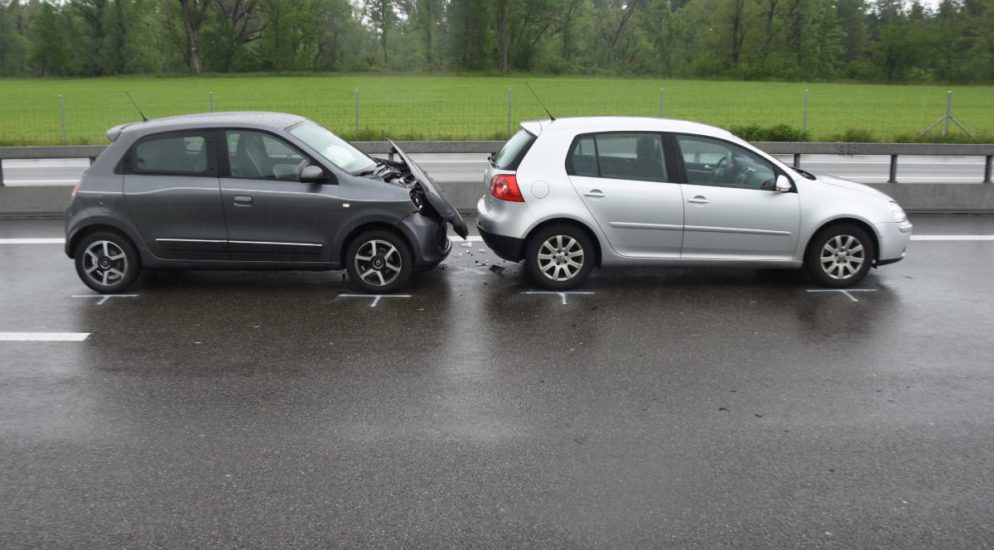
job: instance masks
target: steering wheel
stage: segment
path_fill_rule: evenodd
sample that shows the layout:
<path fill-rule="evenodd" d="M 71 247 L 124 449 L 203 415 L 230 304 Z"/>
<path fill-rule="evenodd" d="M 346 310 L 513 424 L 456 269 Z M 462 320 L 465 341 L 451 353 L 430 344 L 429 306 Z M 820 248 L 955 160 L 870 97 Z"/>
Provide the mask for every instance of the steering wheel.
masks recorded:
<path fill-rule="evenodd" d="M 711 182 L 720 182 L 729 172 L 734 164 L 731 153 L 729 152 L 716 163 L 711 175 Z"/>

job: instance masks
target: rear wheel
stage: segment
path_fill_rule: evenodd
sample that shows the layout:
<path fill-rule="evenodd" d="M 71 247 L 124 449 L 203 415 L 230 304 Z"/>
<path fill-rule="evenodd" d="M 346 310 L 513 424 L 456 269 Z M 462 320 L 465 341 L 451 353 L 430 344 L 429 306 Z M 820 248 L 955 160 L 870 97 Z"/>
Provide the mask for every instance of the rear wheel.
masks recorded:
<path fill-rule="evenodd" d="M 526 247 L 526 270 L 533 281 L 540 286 L 554 290 L 565 290 L 577 287 L 586 279 L 592 269 L 594 260 L 594 247 L 592 241 L 584 231 L 572 225 L 553 225 L 542 229 L 530 238 Z"/>
<path fill-rule="evenodd" d="M 372 293 L 390 293 L 406 285 L 410 280 L 413 270 L 413 259 L 410 248 L 404 239 L 389 231 L 374 230 L 362 233 L 351 242 L 346 252 L 346 268 L 352 281 L 364 291 Z"/>
<path fill-rule="evenodd" d="M 808 249 L 805 264 L 812 277 L 823 286 L 834 288 L 846 288 L 859 283 L 867 274 L 875 257 L 874 242 L 864 230 L 856 226 L 847 224 L 830 227 L 819 232 L 813 239 Z"/>
<path fill-rule="evenodd" d="M 139 256 L 130 241 L 122 235 L 112 232 L 97 232 L 83 238 L 76 247 L 74 252 L 75 266 L 80 279 L 94 291 L 107 294 L 122 292 L 134 282 L 141 269 Z"/>

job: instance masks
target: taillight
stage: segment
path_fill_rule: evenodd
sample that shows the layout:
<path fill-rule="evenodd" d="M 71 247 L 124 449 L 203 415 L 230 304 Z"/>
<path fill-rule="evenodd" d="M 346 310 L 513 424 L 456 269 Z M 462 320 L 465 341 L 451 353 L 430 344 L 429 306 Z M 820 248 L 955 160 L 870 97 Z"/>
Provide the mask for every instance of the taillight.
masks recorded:
<path fill-rule="evenodd" d="M 515 202 L 524 202 L 524 199 L 520 191 L 514 174 L 497 174 L 491 179 L 490 188 L 490 192 L 495 198 L 506 201 Z"/>

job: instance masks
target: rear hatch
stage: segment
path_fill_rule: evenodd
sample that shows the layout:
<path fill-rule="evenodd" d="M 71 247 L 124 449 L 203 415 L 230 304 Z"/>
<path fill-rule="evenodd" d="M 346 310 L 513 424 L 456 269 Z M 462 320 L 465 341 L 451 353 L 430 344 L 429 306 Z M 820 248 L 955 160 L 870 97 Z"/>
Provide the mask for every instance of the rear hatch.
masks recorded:
<path fill-rule="evenodd" d="M 442 218 L 450 223 L 458 235 L 465 239 L 468 235 L 467 225 L 451 202 L 442 194 L 435 183 L 421 167 L 416 163 L 392 140 L 388 140 L 394 150 L 401 158 L 414 178 L 420 183 L 426 199 L 429 203 Z"/>

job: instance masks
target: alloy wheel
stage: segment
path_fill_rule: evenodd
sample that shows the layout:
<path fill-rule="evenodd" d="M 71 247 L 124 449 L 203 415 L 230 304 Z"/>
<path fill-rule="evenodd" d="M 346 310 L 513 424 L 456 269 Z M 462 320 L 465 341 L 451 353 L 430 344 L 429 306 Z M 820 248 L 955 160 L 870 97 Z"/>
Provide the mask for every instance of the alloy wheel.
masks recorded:
<path fill-rule="evenodd" d="M 357 249 L 354 261 L 356 272 L 363 281 L 372 286 L 382 287 L 391 284 L 400 276 L 402 267 L 402 256 L 394 245 L 387 241 L 378 239 L 373 239 L 364 243 Z"/>
<path fill-rule="evenodd" d="M 832 279 L 841 280 L 849 279 L 858 273 L 866 260 L 865 249 L 860 240 L 849 234 L 839 234 L 829 239 L 822 248 L 820 256 L 820 265 L 823 271 Z"/>
<path fill-rule="evenodd" d="M 584 261 L 584 250 L 578 241 L 569 235 L 554 235 L 545 240 L 539 248 L 537 256 L 539 270 L 551 280 L 559 282 L 569 281 L 577 275 L 583 267 Z"/>
<path fill-rule="evenodd" d="M 107 240 L 98 240 L 90 244 L 84 251 L 83 264 L 83 272 L 95 283 L 102 286 L 111 286 L 122 280 L 128 271 L 128 262 L 126 253 L 118 244 Z"/>

